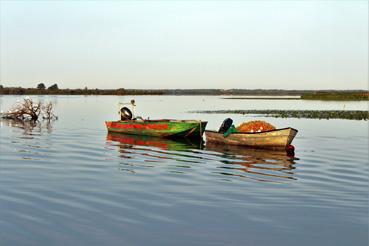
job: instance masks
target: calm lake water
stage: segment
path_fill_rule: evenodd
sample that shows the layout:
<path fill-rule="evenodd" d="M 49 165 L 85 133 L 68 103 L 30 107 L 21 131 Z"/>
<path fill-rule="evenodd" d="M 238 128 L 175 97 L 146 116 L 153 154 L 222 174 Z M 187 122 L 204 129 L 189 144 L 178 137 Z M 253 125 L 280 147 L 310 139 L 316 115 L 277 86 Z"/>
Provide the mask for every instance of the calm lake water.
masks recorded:
<path fill-rule="evenodd" d="M 332 102 L 289 100 L 225 100 L 217 96 L 41 96 L 32 98 L 54 102 L 59 119 L 51 124 L 43 122 L 35 126 L 21 125 L 6 121 L 0 121 L 0 245 L 7 245 L 310 245 L 346 245 L 368 246 L 368 121 L 263 118 L 240 115 L 220 115 L 187 113 L 192 110 L 244 109 L 349 109 L 368 110 L 368 102 Z M 290 126 L 300 130 L 293 143 L 296 149 L 296 158 L 287 157 L 284 152 L 237 148 L 231 148 L 178 141 L 151 139 L 107 134 L 103 121 L 117 119 L 118 102 L 128 102 L 133 97 L 136 101 L 135 113 L 145 118 L 172 118 L 209 120 L 208 129 L 218 129 L 225 117 L 232 117 L 235 123 L 257 119 L 265 120 L 278 127 Z M 0 100 L 1 110 L 5 110 L 22 97 L 2 96 Z"/>

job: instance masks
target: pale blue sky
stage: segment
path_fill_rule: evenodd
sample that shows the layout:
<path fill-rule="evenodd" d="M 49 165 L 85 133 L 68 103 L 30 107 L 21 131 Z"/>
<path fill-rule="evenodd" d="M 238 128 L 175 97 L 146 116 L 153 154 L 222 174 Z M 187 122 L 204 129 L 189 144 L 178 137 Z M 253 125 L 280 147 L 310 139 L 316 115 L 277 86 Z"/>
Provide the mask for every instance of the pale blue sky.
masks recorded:
<path fill-rule="evenodd" d="M 296 89 L 368 89 L 368 1 L 362 1 L 5 1 L 1 0 L 0 34 L 1 84 L 8 86 L 34 87 L 41 82 L 48 84 L 57 83 L 62 88 L 96 88 L 193 88 Z"/>

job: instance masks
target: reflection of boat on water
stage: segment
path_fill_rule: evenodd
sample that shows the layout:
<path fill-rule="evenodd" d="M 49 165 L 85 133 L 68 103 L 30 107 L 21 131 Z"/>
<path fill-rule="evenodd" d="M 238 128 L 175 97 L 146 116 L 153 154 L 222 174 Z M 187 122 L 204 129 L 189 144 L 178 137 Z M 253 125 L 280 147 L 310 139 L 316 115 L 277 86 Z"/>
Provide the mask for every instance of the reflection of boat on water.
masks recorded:
<path fill-rule="evenodd" d="M 220 167 L 225 170 L 222 174 L 227 175 L 232 175 L 245 177 L 259 180 L 260 181 L 277 181 L 277 179 L 296 179 L 291 175 L 293 174 L 292 170 L 295 169 L 294 164 L 294 158 L 288 155 L 286 151 L 282 150 L 264 149 L 241 146 L 233 145 L 225 145 L 207 142 L 204 150 L 216 152 L 223 158 L 223 163 L 227 164 Z M 238 171 L 246 172 L 248 176 L 233 172 Z"/>
<path fill-rule="evenodd" d="M 192 149 L 197 149 L 201 148 L 202 144 L 203 144 L 202 139 L 194 140 L 196 139 L 171 139 L 148 136 L 132 135 L 119 133 L 109 132 L 107 136 L 107 140 L 114 141 L 118 142 L 127 146 L 135 145 L 140 146 L 145 146 L 159 148 L 164 150 L 177 151 Z"/>
<path fill-rule="evenodd" d="M 192 149 L 200 149 L 203 145 L 202 139 L 197 139 L 197 141 L 188 139 L 171 139 L 146 136 L 133 135 L 108 132 L 107 139 L 110 143 L 118 148 L 119 155 L 124 161 L 120 162 L 120 170 L 132 173 L 136 173 L 136 170 L 142 167 L 149 168 L 154 167 L 153 162 L 156 166 L 168 161 L 173 162 L 174 172 L 179 173 L 183 173 L 183 168 L 187 169 L 192 167 L 187 163 L 194 163 L 194 161 L 190 161 L 186 159 L 193 157 L 190 153 Z"/>
<path fill-rule="evenodd" d="M 191 168 L 198 164 L 206 164 L 208 169 L 215 170 L 210 172 L 219 174 L 223 177 L 226 175 L 236 177 L 248 178 L 259 181 L 276 182 L 283 180 L 293 179 L 294 159 L 287 156 L 286 151 L 249 148 L 242 146 L 236 146 L 222 145 L 211 143 L 207 143 L 204 149 L 202 141 L 191 141 L 188 139 L 170 139 L 147 136 L 130 135 L 117 133 L 108 133 L 107 140 L 118 149 L 119 155 L 124 161 L 120 162 L 120 169 L 131 172 L 135 172 L 143 167 L 148 168 L 160 165 L 164 168 L 168 168 L 167 164 L 169 163 L 171 171 L 178 173 L 190 172 Z M 197 151 L 202 148 L 206 151 Z"/>
<path fill-rule="evenodd" d="M 205 149 L 208 150 L 231 155 L 250 156 L 254 156 L 259 158 L 272 159 L 291 159 L 289 154 L 284 149 L 280 149 L 276 148 L 277 149 L 269 148 L 271 149 L 259 148 L 249 147 L 245 146 L 231 145 L 225 145 L 211 142 L 207 142 L 206 145 Z"/>

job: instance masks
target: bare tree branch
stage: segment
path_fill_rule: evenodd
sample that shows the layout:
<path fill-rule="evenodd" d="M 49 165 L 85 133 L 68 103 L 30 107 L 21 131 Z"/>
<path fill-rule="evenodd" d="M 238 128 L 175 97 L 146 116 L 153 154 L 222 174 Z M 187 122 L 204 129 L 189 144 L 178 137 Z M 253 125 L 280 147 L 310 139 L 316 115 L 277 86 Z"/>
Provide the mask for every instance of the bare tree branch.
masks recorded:
<path fill-rule="evenodd" d="M 19 102 L 15 104 L 11 107 L 11 109 L 4 113 L 1 113 L 0 118 L 10 119 L 23 121 L 27 120 L 36 121 L 38 120 L 41 113 L 43 112 L 43 119 L 51 120 L 53 119 L 57 119 L 53 112 L 53 106 L 51 102 L 50 102 L 45 105 L 44 105 L 40 102 L 35 102 L 31 99 L 27 98 L 28 99 L 23 99 L 23 102 Z"/>

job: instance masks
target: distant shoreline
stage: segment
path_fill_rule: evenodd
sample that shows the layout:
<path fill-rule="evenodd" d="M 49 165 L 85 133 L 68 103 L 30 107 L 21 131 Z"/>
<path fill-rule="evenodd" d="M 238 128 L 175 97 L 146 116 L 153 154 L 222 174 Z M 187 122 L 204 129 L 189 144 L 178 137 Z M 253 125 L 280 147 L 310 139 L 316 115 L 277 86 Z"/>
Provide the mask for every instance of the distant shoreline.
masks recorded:
<path fill-rule="evenodd" d="M 282 96 L 276 95 L 274 96 L 253 96 L 235 97 L 224 97 L 221 99 L 234 100 L 301 100 L 301 96 Z"/>
<path fill-rule="evenodd" d="M 202 110 L 198 111 L 190 111 L 191 113 L 214 114 L 231 114 L 254 115 L 258 115 L 266 117 L 285 118 L 298 118 L 321 119 L 335 119 L 358 120 L 363 120 L 367 121 L 369 118 L 369 112 L 361 110 Z"/>
<path fill-rule="evenodd" d="M 369 90 L 288 90 L 266 89 L 231 89 L 227 90 L 221 89 L 126 89 L 122 88 L 116 89 L 88 89 L 87 87 L 83 89 L 60 89 L 56 86 L 47 89 L 14 87 L 6 87 L 0 86 L 0 95 L 117 95 L 121 96 L 130 95 L 199 95 L 207 96 L 205 95 L 226 96 L 222 99 L 252 99 L 275 100 L 298 100 L 302 99 L 309 100 L 351 100 L 355 101 L 360 100 L 369 100 Z M 253 96 L 251 97 L 239 97 L 241 96 Z M 276 98 L 267 98 L 272 96 Z"/>

